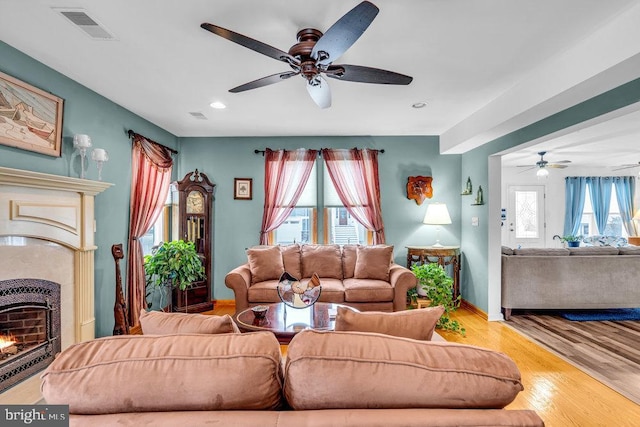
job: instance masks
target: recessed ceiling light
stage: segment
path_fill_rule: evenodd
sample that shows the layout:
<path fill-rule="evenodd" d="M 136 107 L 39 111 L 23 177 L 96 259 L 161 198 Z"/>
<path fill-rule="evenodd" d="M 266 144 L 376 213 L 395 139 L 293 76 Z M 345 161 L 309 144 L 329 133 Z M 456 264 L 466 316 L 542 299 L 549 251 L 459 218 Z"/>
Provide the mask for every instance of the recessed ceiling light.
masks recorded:
<path fill-rule="evenodd" d="M 225 109 L 226 107 L 227 106 L 223 103 L 218 101 L 215 101 L 211 103 L 210 106 L 215 109 Z"/>
<path fill-rule="evenodd" d="M 416 103 L 412 104 L 412 107 L 417 109 L 425 107 L 427 104 L 427 102 L 423 101 L 419 101 L 421 102 L 414 102 Z"/>

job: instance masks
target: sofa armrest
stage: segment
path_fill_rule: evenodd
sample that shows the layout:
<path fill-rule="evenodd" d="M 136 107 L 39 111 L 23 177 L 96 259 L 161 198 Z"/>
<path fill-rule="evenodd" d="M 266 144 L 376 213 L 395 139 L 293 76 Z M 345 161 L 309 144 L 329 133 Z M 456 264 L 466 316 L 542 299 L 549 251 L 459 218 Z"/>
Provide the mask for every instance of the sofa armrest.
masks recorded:
<path fill-rule="evenodd" d="M 404 266 L 397 264 L 392 264 L 390 268 L 390 283 L 394 290 L 393 311 L 401 311 L 406 309 L 407 295 L 407 291 L 417 285 L 417 279 L 414 273 Z"/>
<path fill-rule="evenodd" d="M 225 285 L 234 291 L 236 313 L 237 313 L 249 307 L 248 296 L 248 290 L 251 284 L 251 273 L 248 262 L 237 267 L 228 273 L 225 277 Z"/>

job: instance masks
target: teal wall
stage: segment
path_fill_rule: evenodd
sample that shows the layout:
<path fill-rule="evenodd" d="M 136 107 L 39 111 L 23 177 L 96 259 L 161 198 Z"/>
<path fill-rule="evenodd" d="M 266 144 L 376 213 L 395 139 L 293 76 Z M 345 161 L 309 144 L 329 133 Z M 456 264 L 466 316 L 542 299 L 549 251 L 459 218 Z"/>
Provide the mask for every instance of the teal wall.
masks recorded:
<path fill-rule="evenodd" d="M 0 71 L 61 97 L 64 101 L 62 158 L 58 158 L 6 146 L 0 144 L 0 166 L 74 177 L 79 177 L 79 163 L 73 153 L 72 135 L 81 133 L 90 135 L 94 146 L 104 148 L 109 152 L 110 158 L 103 171 L 103 180 L 115 185 L 96 197 L 95 205 L 97 229 L 96 233 L 95 278 L 96 325 L 98 336 L 111 335 L 114 323 L 113 310 L 115 294 L 115 269 L 111 249 L 112 244 L 122 243 L 126 246 L 128 234 L 129 206 L 131 175 L 131 144 L 126 132 L 130 129 L 176 149 L 178 141 L 176 137 L 68 78 L 25 55 L 0 41 Z M 87 174 L 87 179 L 98 179 L 95 164 L 91 164 Z M 122 266 L 124 275 L 127 267 Z"/>
<path fill-rule="evenodd" d="M 454 224 L 444 227 L 440 239 L 446 244 L 459 244 L 460 172 L 460 155 L 440 156 L 437 136 L 416 137 L 378 136 L 373 137 L 323 137 L 217 138 L 181 138 L 180 165 L 191 170 L 196 168 L 207 175 L 216 186 L 214 200 L 213 292 L 216 299 L 233 299 L 233 292 L 224 286 L 224 277 L 227 272 L 246 261 L 245 248 L 258 244 L 264 199 L 264 157 L 259 154 L 254 154 L 254 150 L 307 148 L 313 149 L 328 148 L 364 148 L 385 149 L 384 154 L 379 154 L 379 169 L 383 217 L 387 242 L 395 246 L 395 260 L 402 265 L 406 264 L 406 245 L 427 245 L 435 242 L 435 230 L 421 223 L 429 201 L 438 201 L 447 203 Z M 434 196 L 420 206 L 405 197 L 407 177 L 415 175 L 433 175 Z M 233 177 L 253 179 L 254 198 L 250 201 L 233 199 Z"/>
<path fill-rule="evenodd" d="M 180 179 L 187 173 L 197 168 L 208 176 L 216 186 L 214 195 L 213 292 L 215 299 L 233 299 L 233 293 L 224 286 L 224 274 L 246 260 L 243 249 L 257 243 L 263 204 L 263 156 L 254 154 L 254 149 L 274 148 L 337 148 L 366 147 L 386 150 L 379 158 L 383 217 L 385 223 L 387 242 L 395 245 L 395 260 L 403 265 L 406 261 L 405 245 L 424 245 L 435 241 L 435 230 L 421 223 L 428 201 L 419 206 L 406 198 L 406 177 L 416 175 L 433 175 L 434 201 L 446 202 L 449 207 L 453 224 L 442 229 L 441 240 L 447 244 L 460 244 L 460 155 L 439 156 L 438 138 L 433 136 L 411 137 L 340 137 L 232 138 L 178 138 L 138 116 L 5 44 L 0 41 L 0 71 L 64 98 L 63 155 L 58 158 L 0 145 L 0 166 L 74 177 L 79 177 L 79 165 L 73 153 L 72 140 L 74 134 L 85 133 L 91 135 L 94 147 L 106 148 L 112 158 L 105 166 L 102 179 L 115 185 L 96 197 L 96 219 L 97 223 L 95 269 L 96 336 L 104 336 L 112 334 L 115 278 L 115 268 L 110 249 L 113 244 L 122 243 L 126 246 L 128 231 L 131 166 L 131 145 L 126 132 L 131 129 L 156 141 L 179 150 L 173 178 Z M 254 196 L 252 201 L 233 200 L 233 181 L 235 177 L 254 178 Z M 87 179 L 97 179 L 97 170 L 92 163 Z M 122 265 L 123 276 L 127 269 Z"/>
<path fill-rule="evenodd" d="M 488 158 L 492 155 L 553 133 L 638 102 L 640 101 L 640 78 L 639 78 L 548 117 L 483 145 L 462 155 L 462 180 L 471 175 L 475 187 L 476 183 L 483 185 L 485 200 L 488 200 L 493 190 L 500 195 L 500 188 L 484 187 L 489 178 Z M 464 298 L 484 311 L 488 309 L 488 250 L 499 251 L 499 247 L 488 248 L 488 233 L 489 209 L 488 204 L 481 206 L 471 206 L 463 202 L 462 210 L 461 245 L 464 250 L 462 292 Z M 479 216 L 481 227 L 472 227 L 468 220 L 472 216 Z"/>

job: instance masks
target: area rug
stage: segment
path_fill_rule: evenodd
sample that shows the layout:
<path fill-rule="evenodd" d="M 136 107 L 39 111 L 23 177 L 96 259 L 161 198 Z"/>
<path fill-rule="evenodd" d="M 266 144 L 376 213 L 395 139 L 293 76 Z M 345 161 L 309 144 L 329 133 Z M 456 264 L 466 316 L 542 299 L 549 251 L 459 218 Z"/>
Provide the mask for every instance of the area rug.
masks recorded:
<path fill-rule="evenodd" d="M 587 310 L 574 310 L 561 312 L 560 315 L 564 318 L 573 321 L 640 321 L 640 308 L 623 308 L 621 309 Z"/>
<path fill-rule="evenodd" d="M 559 312 L 545 311 L 528 311 L 520 313 L 513 313 L 512 317 L 504 323 L 515 330 L 607 386 L 640 405 L 640 321 L 570 321 L 561 316 Z"/>

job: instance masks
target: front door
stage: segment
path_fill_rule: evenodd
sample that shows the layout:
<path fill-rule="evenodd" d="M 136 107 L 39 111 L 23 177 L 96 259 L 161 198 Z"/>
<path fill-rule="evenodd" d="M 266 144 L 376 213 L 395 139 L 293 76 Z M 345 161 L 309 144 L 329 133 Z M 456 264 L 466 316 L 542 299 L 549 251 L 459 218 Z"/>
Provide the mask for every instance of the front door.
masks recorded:
<path fill-rule="evenodd" d="M 509 245 L 513 248 L 524 247 L 545 247 L 545 232 L 544 203 L 545 197 L 544 186 L 540 185 L 534 185 L 530 186 L 508 186 L 509 207 L 507 213 L 507 220 Z"/>

